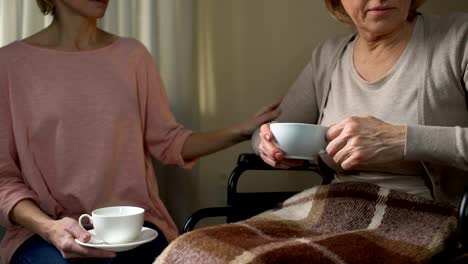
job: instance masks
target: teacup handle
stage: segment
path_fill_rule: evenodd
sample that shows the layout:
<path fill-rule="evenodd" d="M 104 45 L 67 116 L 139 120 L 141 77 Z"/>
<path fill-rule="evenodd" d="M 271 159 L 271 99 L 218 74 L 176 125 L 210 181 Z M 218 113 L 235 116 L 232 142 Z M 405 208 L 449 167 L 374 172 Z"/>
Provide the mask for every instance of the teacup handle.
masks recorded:
<path fill-rule="evenodd" d="M 320 150 L 318 154 L 323 162 L 324 163 L 335 172 L 343 173 L 348 174 L 359 174 L 359 171 L 352 170 L 346 171 L 345 171 L 328 155 L 325 150 Z"/>
<path fill-rule="evenodd" d="M 320 150 L 318 154 L 324 163 L 330 168 L 334 171 L 337 172 L 341 172 L 342 170 L 331 157 L 327 154 L 325 150 Z"/>
<path fill-rule="evenodd" d="M 83 230 L 87 231 L 86 227 L 85 229 L 84 226 L 82 224 L 82 219 L 87 218 L 89 219 L 90 223 L 92 223 L 92 217 L 88 214 L 83 214 L 79 217 L 78 222 L 80 226 Z"/>

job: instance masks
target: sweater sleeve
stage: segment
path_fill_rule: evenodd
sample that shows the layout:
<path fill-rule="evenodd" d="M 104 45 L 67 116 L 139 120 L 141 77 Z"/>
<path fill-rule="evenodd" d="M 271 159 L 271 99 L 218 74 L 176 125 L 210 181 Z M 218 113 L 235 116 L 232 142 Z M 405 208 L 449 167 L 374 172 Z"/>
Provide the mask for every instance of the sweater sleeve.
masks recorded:
<path fill-rule="evenodd" d="M 0 206 L 0 225 L 7 227 L 13 225 L 10 220 L 9 215 L 14 206 L 20 201 L 24 199 L 30 199 L 36 201 L 36 197 L 32 190 L 25 184 L 20 170 L 13 129 L 9 98 L 9 84 L 7 71 L 3 65 L 0 65 Z"/>
<path fill-rule="evenodd" d="M 309 62 L 302 71 L 287 93 L 282 102 L 280 107 L 281 109 L 281 115 L 277 118 L 276 122 L 286 122 L 309 123 L 317 123 L 318 109 L 313 79 L 313 66 L 312 62 Z"/>
<path fill-rule="evenodd" d="M 148 151 L 158 160 L 164 164 L 175 165 L 186 168 L 191 168 L 196 160 L 189 161 L 185 161 L 181 154 L 184 143 L 192 132 L 178 123 L 170 110 L 168 99 L 159 71 L 153 61 L 150 53 L 142 46 L 142 55 L 137 66 L 137 80 L 141 106 L 144 113 L 144 135 L 145 145 Z"/>
<path fill-rule="evenodd" d="M 450 166 L 465 170 L 468 170 L 468 127 L 464 126 L 427 126 L 420 125 L 416 126 L 408 126 L 406 138 L 405 155 L 405 160 L 418 160 Z M 439 72 L 453 74 L 452 79 L 458 83 L 449 89 L 459 86 L 461 90 L 465 90 L 459 94 L 464 94 L 466 103 L 464 108 L 459 110 L 461 114 L 465 114 L 468 108 L 468 28 L 468 14 L 454 14 L 448 17 L 448 23 L 438 23 L 446 26 L 445 30 L 441 30 L 445 35 L 445 45 L 437 44 L 439 46 L 443 47 L 446 61 L 437 66 L 446 68 L 440 68 Z M 445 74 L 442 78 L 449 79 Z M 443 108 L 439 111 L 445 111 Z M 447 118 L 452 118 L 448 115 Z M 435 95 L 439 97 L 442 95 Z"/>
<path fill-rule="evenodd" d="M 289 90 L 283 99 L 280 106 L 281 112 L 280 116 L 274 122 L 287 122 L 310 123 L 316 122 L 318 113 L 317 105 L 315 95 L 315 90 L 313 86 L 313 71 L 312 62 L 309 62 L 302 71 Z M 260 143 L 259 128 L 252 136 L 251 142 L 253 150 L 258 156 L 259 152 L 258 148 Z"/>
<path fill-rule="evenodd" d="M 313 51 L 310 59 L 288 91 L 280 105 L 281 115 L 274 121 L 279 122 L 292 122 L 318 124 L 320 116 L 320 109 L 325 100 L 328 89 L 331 76 L 331 72 L 340 56 L 340 51 L 346 44 L 353 35 L 345 34 L 347 35 L 339 35 L 328 39 L 319 44 Z M 258 148 L 260 141 L 258 130 L 252 135 L 252 148 L 258 155 Z"/>
<path fill-rule="evenodd" d="M 310 59 L 298 77 L 289 89 L 281 104 L 281 115 L 277 118 L 276 122 L 291 122 L 317 124 L 320 119 L 320 110 L 325 101 L 329 90 L 332 74 L 337 62 L 341 57 L 342 51 L 351 38 L 355 35 L 353 34 L 338 35 L 334 37 L 327 39 L 319 44 L 312 52 Z"/>

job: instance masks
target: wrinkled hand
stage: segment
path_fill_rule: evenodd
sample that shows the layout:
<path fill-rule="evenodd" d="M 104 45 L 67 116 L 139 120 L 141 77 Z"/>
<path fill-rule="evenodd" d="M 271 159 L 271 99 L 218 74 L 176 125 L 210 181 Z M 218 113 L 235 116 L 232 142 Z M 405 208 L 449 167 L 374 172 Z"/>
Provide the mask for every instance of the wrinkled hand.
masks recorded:
<path fill-rule="evenodd" d="M 341 168 L 345 170 L 359 169 L 360 170 L 370 167 L 403 160 L 405 143 L 406 131 L 405 126 L 391 125 L 371 116 L 363 117 L 349 117 L 338 123 L 330 126 L 326 134 L 326 138 L 329 142 L 326 151 Z"/>
<path fill-rule="evenodd" d="M 78 258 L 87 258 L 91 257 L 96 258 L 111 258 L 115 257 L 115 253 L 98 249 L 85 247 L 80 245 L 74 241 L 76 237 L 79 241 L 88 242 L 91 238 L 90 234 L 81 228 L 76 220 L 68 217 L 58 220 L 54 220 L 49 229 L 42 236 L 57 248 L 65 259 Z"/>
<path fill-rule="evenodd" d="M 304 164 L 303 160 L 292 159 L 288 159 L 284 158 L 285 153 L 280 149 L 272 142 L 273 138 L 273 135 L 270 129 L 269 124 L 265 124 L 260 127 L 259 138 L 260 136 L 259 152 L 260 156 L 265 162 L 271 166 L 276 168 L 285 169 L 296 166 L 300 166 Z"/>
<path fill-rule="evenodd" d="M 279 106 L 282 100 L 282 98 L 276 100 L 270 104 L 262 107 L 255 115 L 244 122 L 240 126 L 241 133 L 245 138 L 250 138 L 254 131 L 263 124 L 271 121 L 275 119 L 280 115 L 280 111 Z"/>

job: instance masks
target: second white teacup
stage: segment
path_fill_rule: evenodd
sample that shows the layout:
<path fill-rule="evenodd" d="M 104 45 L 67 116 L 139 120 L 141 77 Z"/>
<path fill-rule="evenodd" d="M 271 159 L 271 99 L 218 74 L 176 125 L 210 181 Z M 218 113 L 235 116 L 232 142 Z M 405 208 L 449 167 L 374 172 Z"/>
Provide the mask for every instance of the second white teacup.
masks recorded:
<path fill-rule="evenodd" d="M 285 152 L 285 157 L 291 159 L 316 160 L 318 155 L 319 151 L 324 150 L 327 144 L 325 136 L 328 127 L 313 124 L 297 123 L 270 123 L 270 129 L 274 138 L 273 142 L 282 150 Z"/>
<path fill-rule="evenodd" d="M 90 219 L 93 225 L 96 234 L 98 238 L 109 244 L 120 244 L 132 242 L 136 240 L 140 234 L 143 226 L 144 218 L 144 209 L 139 207 L 129 206 L 115 206 L 113 207 L 107 207 L 94 210 L 91 215 L 85 214 L 81 215 L 78 220 L 80 226 L 86 230 L 81 223 L 84 218 Z"/>

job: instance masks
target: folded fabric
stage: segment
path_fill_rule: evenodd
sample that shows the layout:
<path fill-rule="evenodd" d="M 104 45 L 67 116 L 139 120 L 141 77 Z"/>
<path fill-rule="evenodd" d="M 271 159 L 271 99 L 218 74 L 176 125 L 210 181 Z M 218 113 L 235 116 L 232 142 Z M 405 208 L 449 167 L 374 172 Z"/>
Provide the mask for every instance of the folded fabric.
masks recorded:
<path fill-rule="evenodd" d="M 158 264 L 173 263 L 303 263 L 425 263 L 444 250 L 453 236 L 457 222 L 457 210 L 448 204 L 440 203 L 410 194 L 384 189 L 378 186 L 365 183 L 337 183 L 318 186 L 302 192 L 288 199 L 277 208 L 240 222 L 198 229 L 181 236 L 171 243 L 155 262 Z"/>

